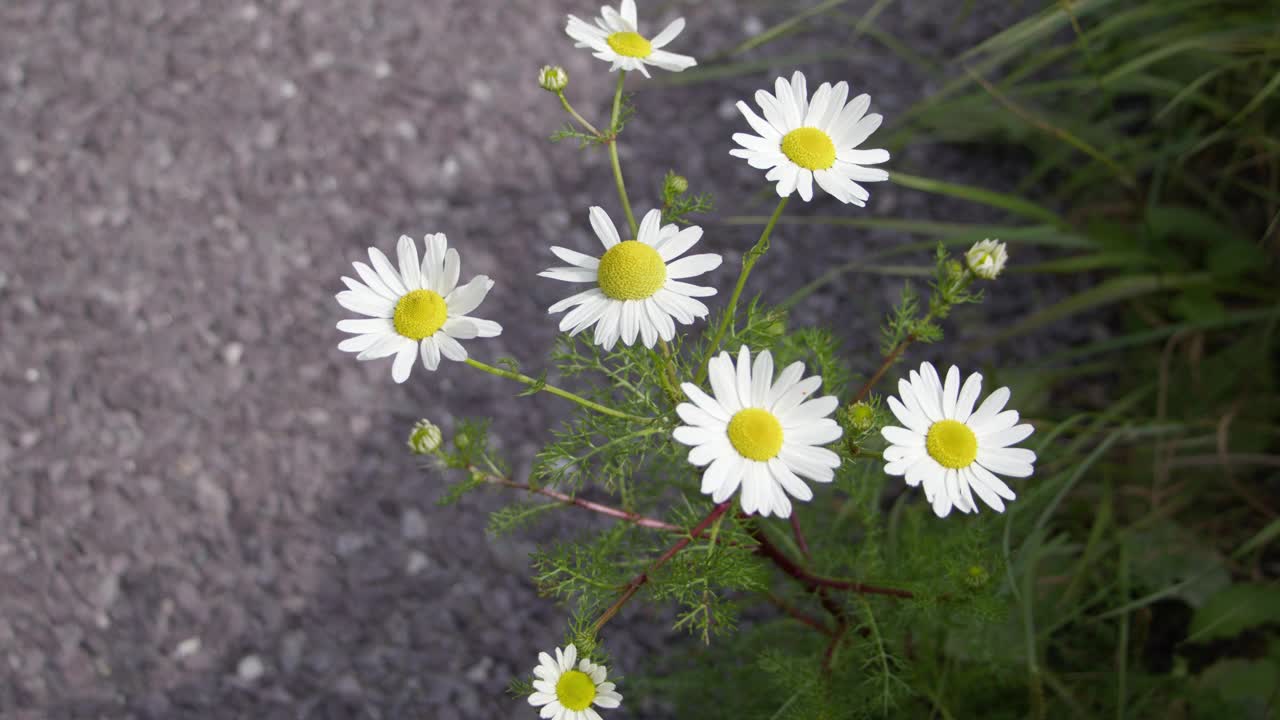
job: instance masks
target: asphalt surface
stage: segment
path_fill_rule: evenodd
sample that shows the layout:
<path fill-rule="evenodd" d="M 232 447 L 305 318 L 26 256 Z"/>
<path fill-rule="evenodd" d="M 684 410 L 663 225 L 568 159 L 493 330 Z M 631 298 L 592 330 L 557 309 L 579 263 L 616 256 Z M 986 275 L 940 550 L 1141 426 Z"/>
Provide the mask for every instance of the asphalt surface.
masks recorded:
<path fill-rule="evenodd" d="M 532 537 L 487 538 L 485 511 L 504 500 L 498 493 L 439 510 L 442 474 L 420 467 L 403 446 L 411 422 L 424 415 L 449 429 L 460 415 L 496 417 L 495 434 L 517 468 L 524 468 L 564 406 L 552 398 L 514 398 L 515 388 L 451 363 L 395 386 L 388 361 L 362 364 L 336 350 L 339 279 L 372 243 L 390 251 L 400 233 L 445 232 L 462 253 L 464 278 L 486 273 L 498 282 L 479 314 L 505 324 L 502 337 L 468 345 L 481 360 L 511 355 L 537 368 L 557 330 L 544 311 L 564 290 L 534 274 L 554 262 L 548 244 L 589 247 L 588 205 L 617 210 L 605 154 L 545 142 L 562 120 L 558 104 L 534 83 L 539 65 L 559 61 L 571 73 L 571 97 L 594 119 L 605 114 L 613 76 L 562 33 L 565 12 L 589 16 L 597 6 L 580 0 L 357 0 L 53 2 L 16 0 L 0 7 L 0 718 L 456 718 L 537 717 L 502 690 L 563 635 L 566 614 L 531 588 L 525 563 Z M 748 130 L 731 106 L 776 75 L 766 70 L 686 87 L 660 88 L 635 77 L 639 110 L 621 148 L 638 215 L 655 201 L 662 172 L 673 167 L 716 196 L 725 214 L 771 210 L 760 174 L 728 155 L 731 133 Z M 782 227 L 752 284 L 776 301 L 826 267 L 908 238 L 904 235 Z M 796 322 L 838 320 L 852 359 L 874 355 L 875 326 L 901 285 L 897 279 L 859 276 L 815 294 Z M 729 47 L 786 16 L 776 3 L 715 1 L 662 4 L 662 21 L 682 13 L 690 26 L 671 49 L 701 57 Z M 841 62 L 803 65 L 812 78 L 848 79 L 890 118 L 931 89 L 912 68 L 866 39 Z M 943 55 L 1000 26 L 1001 20 L 980 9 L 958 19 L 934 8 L 892 6 L 878 23 L 899 38 Z M 821 201 L 793 212 L 957 220 L 987 219 L 980 210 L 880 184 L 865 211 Z M 1009 159 L 925 148 L 890 164 L 957 181 L 1001 186 Z M 677 638 L 644 612 L 625 614 L 607 639 L 624 672 Z M 992 305 L 957 319 L 965 328 L 986 328 L 1058 292 L 1015 280 L 994 291 Z M 727 257 L 712 281 L 729 284 L 754 229 L 717 225 L 712 217 L 704 243 Z M 637 700 L 608 717 L 663 717 Z M 818 36 L 833 44 L 848 34 L 833 23 Z M 790 40 L 768 51 L 809 51 L 805 40 Z M 1044 345 L 1025 345 L 1015 352 L 1033 357 Z"/>

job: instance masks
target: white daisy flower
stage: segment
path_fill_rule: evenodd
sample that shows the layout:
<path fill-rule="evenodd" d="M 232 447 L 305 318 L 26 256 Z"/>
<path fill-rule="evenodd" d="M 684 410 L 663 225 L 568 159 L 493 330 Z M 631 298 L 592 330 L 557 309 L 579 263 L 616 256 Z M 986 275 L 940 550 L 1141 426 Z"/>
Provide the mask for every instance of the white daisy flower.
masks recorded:
<path fill-rule="evenodd" d="M 622 0 L 619 11 L 608 5 L 601 8 L 601 17 L 595 19 L 595 27 L 572 15 L 568 16 L 566 32 L 576 42 L 575 47 L 590 48 L 596 58 L 612 63 L 611 72 L 618 70 L 629 71 L 638 70 L 649 78 L 646 65 L 652 65 L 676 73 L 697 64 L 694 58 L 661 50 L 679 35 L 685 26 L 684 18 L 679 18 L 671 23 L 655 37 L 647 38 L 639 33 L 635 0 Z"/>
<path fill-rule="evenodd" d="M 349 289 L 336 295 L 337 301 L 345 308 L 369 317 L 343 320 L 336 324 L 339 330 L 357 335 L 338 344 L 340 350 L 358 353 L 357 359 L 362 361 L 395 355 L 392 372 L 395 383 L 406 381 L 420 350 L 424 366 L 429 370 L 436 370 L 442 355 L 450 360 L 464 361 L 468 354 L 458 340 L 498 336 L 503 330 L 498 323 L 468 316 L 484 299 L 494 282 L 486 276 L 479 276 L 459 287 L 460 259 L 456 250 L 448 248 L 446 236 L 441 233 L 424 237 L 426 253 L 420 264 L 414 239 L 401 235 L 397 247 L 398 271 L 381 251 L 372 247 L 368 250 L 372 267 L 357 261 L 354 266 L 362 282 L 346 277 L 341 278 Z"/>
<path fill-rule="evenodd" d="M 551 720 L 603 720 L 592 706 L 608 709 L 617 708 L 623 698 L 615 689 L 615 683 L 606 682 L 608 668 L 585 659 L 577 660 L 577 651 L 575 645 L 571 644 L 562 650 L 557 647 L 555 659 L 545 652 L 539 654 L 539 665 L 532 670 L 537 679 L 533 683 L 535 690 L 527 699 L 532 706 L 541 708 L 539 717 Z"/>
<path fill-rule="evenodd" d="M 590 222 L 606 250 L 599 259 L 561 247 L 551 246 L 552 252 L 573 267 L 554 267 L 541 272 L 540 276 L 575 283 L 591 283 L 596 286 L 551 305 L 548 313 L 556 313 L 577 307 L 562 318 L 559 329 L 573 335 L 595 325 L 594 342 L 611 351 L 618 339 L 631 346 L 639 335 L 645 347 L 653 348 L 659 338 L 669 341 L 676 335 L 673 318 L 687 325 L 709 314 L 707 306 L 694 298 L 715 295 L 716 288 L 698 286 L 682 281 L 708 272 L 721 265 L 722 257 L 714 252 L 680 257 L 702 237 L 701 227 L 689 226 L 682 229 L 673 224 L 661 226 L 661 210 L 651 210 L 641 220 L 636 239 L 622 241 L 613 222 L 602 208 L 594 206 L 589 211 Z"/>
<path fill-rule="evenodd" d="M 1008 255 L 1005 243 L 998 240 L 986 239 L 974 244 L 966 254 L 966 261 L 971 271 L 980 278 L 988 280 L 993 280 L 1001 273 L 1007 262 Z"/>
<path fill-rule="evenodd" d="M 949 369 L 944 385 L 933 365 L 925 362 L 907 378 L 899 381 L 900 399 L 890 396 L 887 401 L 893 413 L 906 427 L 886 426 L 881 433 L 890 446 L 883 453 L 888 475 L 904 476 L 908 485 L 914 487 L 923 483 L 926 497 L 938 517 L 946 517 L 953 506 L 963 512 L 976 512 L 978 508 L 973 498 L 974 493 L 997 512 L 1005 510 L 1001 498 L 1012 501 L 1016 497 L 1013 491 L 993 473 L 1014 477 L 1029 477 L 1032 473 L 1036 455 L 1030 449 L 1008 447 L 1023 440 L 1034 431 L 1030 424 L 1018 424 L 1019 414 L 1014 410 L 1003 410 L 1011 394 L 1007 387 L 998 388 L 974 411 L 982 383 L 981 374 L 973 373 L 961 384 L 961 373 L 955 365 Z"/>
<path fill-rule="evenodd" d="M 789 81 L 780 77 L 775 82 L 775 95 L 759 89 L 754 97 L 764 114 L 763 120 L 744 101 L 736 105 L 759 136 L 742 133 L 734 133 L 733 140 L 743 147 L 731 150 L 731 155 L 746 159 L 752 167 L 768 171 L 766 178 L 777 183 L 778 196 L 787 197 L 796 189 L 806 203 L 813 198 L 813 181 L 841 202 L 864 206 L 870 194 L 858 183 L 888 180 L 888 173 L 882 169 L 863 167 L 886 162 L 890 154 L 884 149 L 857 149 L 882 123 L 882 115 L 866 114 L 870 101 L 869 95 L 863 94 L 846 103 L 849 87 L 843 80 L 834 86 L 824 82 L 810 99 L 807 93 L 805 76 L 797 70 Z"/>
<path fill-rule="evenodd" d="M 748 347 L 741 347 L 736 366 L 727 351 L 709 362 L 709 376 L 714 398 L 690 382 L 680 386 L 692 402 L 677 405 L 677 413 L 688 425 L 675 428 L 673 439 L 692 448 L 687 459 L 695 466 L 706 466 L 700 490 L 718 504 L 729 498 L 741 485 L 741 506 L 744 513 L 789 517 L 792 507 L 787 495 L 806 502 L 812 498 L 812 490 L 799 476 L 829 484 L 842 461 L 836 453 L 820 446 L 839 440 L 843 429 L 828 416 L 837 408 L 838 400 L 831 396 L 808 399 L 822 384 L 820 375 L 802 379 L 804 363 L 792 363 L 774 380 L 772 353 L 762 350 L 752 364 Z"/>

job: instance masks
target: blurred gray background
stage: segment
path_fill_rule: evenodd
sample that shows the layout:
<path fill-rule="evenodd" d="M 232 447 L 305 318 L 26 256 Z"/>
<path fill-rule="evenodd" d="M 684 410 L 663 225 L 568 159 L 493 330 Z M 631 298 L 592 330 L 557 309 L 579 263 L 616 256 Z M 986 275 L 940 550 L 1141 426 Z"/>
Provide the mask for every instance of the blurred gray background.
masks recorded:
<path fill-rule="evenodd" d="M 79 0 L 7 0 L 0 4 L 0 718 L 536 718 L 525 702 L 502 694 L 511 675 L 526 673 L 565 630 L 565 612 L 537 595 L 526 576 L 530 537 L 487 538 L 485 511 L 508 499 L 496 492 L 444 510 L 435 506 L 446 477 L 418 466 L 403 444 L 412 421 L 425 415 L 448 429 L 460 415 L 496 417 L 495 437 L 522 470 L 565 406 L 552 398 L 513 398 L 518 389 L 454 364 L 395 386 L 388 361 L 360 364 L 336 350 L 339 279 L 372 243 L 390 251 L 400 233 L 446 232 L 462 253 L 464 278 L 485 272 L 498 282 L 480 314 L 505 324 L 502 337 L 468 345 L 483 361 L 509 355 L 541 368 L 557 327 L 544 311 L 565 289 L 534 274 L 554 262 L 547 245 L 591 246 L 586 207 L 600 203 L 620 218 L 605 154 L 545 141 L 562 120 L 557 102 L 535 85 L 538 66 L 554 61 L 568 67 L 571 99 L 592 119 L 604 118 L 614 76 L 562 34 L 566 12 L 590 17 L 599 5 L 587 0 Z M 748 130 L 732 105 L 792 66 L 765 66 L 698 84 L 666 87 L 634 77 L 639 114 L 624 134 L 622 153 L 637 216 L 653 204 L 663 171 L 676 168 L 724 210 L 705 219 L 706 245 L 727 257 L 712 281 L 727 286 L 758 229 L 718 224 L 718 216 L 771 211 L 762 175 L 728 155 L 731 133 Z M 911 67 L 849 27 L 872 3 L 852 0 L 802 34 L 746 57 L 835 50 L 838 60 L 803 64 L 812 82 L 846 79 L 890 119 L 932 89 Z M 811 3 L 688 1 L 640 3 L 643 26 L 651 33 L 679 14 L 689 23 L 672 49 L 706 59 Z M 777 301 L 831 265 L 908 238 L 899 235 L 784 226 L 750 288 Z M 876 23 L 909 46 L 946 56 L 1001 26 L 1005 3 L 981 3 L 965 14 L 942 1 L 891 4 Z M 876 355 L 874 329 L 902 286 L 898 279 L 856 275 L 809 298 L 796 322 L 837 322 L 854 360 Z M 793 201 L 790 212 L 980 221 L 979 210 L 879 183 L 867 209 Z M 895 157 L 890 166 L 959 182 L 1006 185 L 1002 162 L 984 155 L 924 147 Z M 661 619 L 631 610 L 605 636 L 621 673 L 636 672 L 672 637 Z M 1055 292 L 1015 278 L 990 291 L 997 302 L 958 316 L 955 327 L 980 331 Z M 635 699 L 610 718 L 664 717 L 662 709 Z"/>

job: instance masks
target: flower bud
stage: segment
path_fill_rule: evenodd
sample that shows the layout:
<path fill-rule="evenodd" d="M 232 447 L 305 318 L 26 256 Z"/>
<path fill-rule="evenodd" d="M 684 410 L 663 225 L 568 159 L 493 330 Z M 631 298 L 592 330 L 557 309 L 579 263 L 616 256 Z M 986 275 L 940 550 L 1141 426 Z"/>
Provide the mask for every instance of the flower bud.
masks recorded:
<path fill-rule="evenodd" d="M 849 410 L 849 417 L 852 424 L 855 429 L 861 432 L 866 432 L 874 427 L 875 419 L 875 412 L 871 405 L 863 401 L 861 401 L 851 406 Z"/>
<path fill-rule="evenodd" d="M 986 239 L 975 244 L 966 254 L 966 262 L 970 271 L 980 278 L 988 280 L 994 280 L 1003 269 L 1007 261 L 1008 257 L 1005 243 L 998 240 Z"/>
<path fill-rule="evenodd" d="M 538 80 L 540 87 L 548 91 L 558 93 L 562 92 L 567 87 L 568 79 L 567 73 L 562 67 L 549 65 L 544 67 L 540 70 Z"/>
<path fill-rule="evenodd" d="M 667 190 L 672 195 L 681 195 L 688 191 L 689 185 L 687 178 L 683 176 L 675 174 L 670 174 L 667 179 Z"/>
<path fill-rule="evenodd" d="M 973 565 L 968 568 L 966 575 L 964 579 L 965 584 L 974 589 L 978 589 L 986 585 L 990 579 L 990 574 L 985 568 L 978 565 Z"/>
<path fill-rule="evenodd" d="M 426 455 L 435 453 L 441 445 L 443 438 L 441 429 L 429 421 L 423 419 L 416 422 L 411 431 L 408 442 L 409 447 L 415 454 Z"/>

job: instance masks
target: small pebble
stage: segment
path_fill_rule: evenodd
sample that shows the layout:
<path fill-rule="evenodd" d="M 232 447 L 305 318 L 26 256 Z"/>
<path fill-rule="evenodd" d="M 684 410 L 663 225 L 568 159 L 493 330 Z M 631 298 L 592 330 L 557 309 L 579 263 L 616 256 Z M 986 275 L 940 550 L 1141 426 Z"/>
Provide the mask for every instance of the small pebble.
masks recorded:
<path fill-rule="evenodd" d="M 239 679 L 247 683 L 253 683 L 260 679 L 265 673 L 266 668 L 262 660 L 256 655 L 248 655 L 241 659 L 238 664 L 236 672 Z"/>

